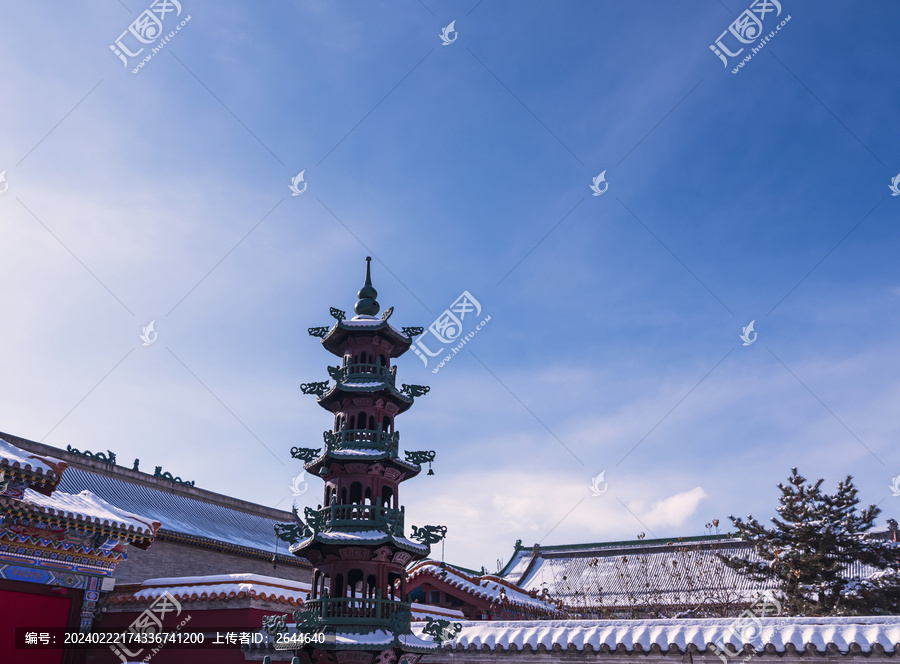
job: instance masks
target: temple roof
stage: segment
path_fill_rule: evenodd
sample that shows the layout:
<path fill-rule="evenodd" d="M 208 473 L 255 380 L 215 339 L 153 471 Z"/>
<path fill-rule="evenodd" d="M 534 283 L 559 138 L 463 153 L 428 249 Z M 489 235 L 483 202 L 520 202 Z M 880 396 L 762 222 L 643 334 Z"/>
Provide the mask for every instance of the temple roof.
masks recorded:
<path fill-rule="evenodd" d="M 518 547 L 513 557 L 501 573 L 502 578 L 515 583 L 526 591 L 546 591 L 555 599 L 561 600 L 570 610 L 595 613 L 600 609 L 617 611 L 646 608 L 648 599 L 660 607 L 687 608 L 704 605 L 749 605 L 762 591 L 774 588 L 773 581 L 756 581 L 725 565 L 717 556 L 721 554 L 758 559 L 751 546 L 739 539 L 720 535 L 685 538 L 673 541 L 664 539 L 526 548 Z M 852 576 L 868 577 L 876 569 L 856 563 L 847 572 Z M 647 577 L 653 580 L 652 592 L 646 589 Z M 674 559 L 680 573 L 672 573 Z"/>
<path fill-rule="evenodd" d="M 413 404 L 413 398 L 403 394 L 386 378 L 380 380 L 376 378 L 375 380 L 339 382 L 335 382 L 323 396 L 317 399 L 318 404 L 330 411 L 329 404 L 335 402 L 339 403 L 344 398 L 351 399 L 362 394 L 372 394 L 384 392 L 398 408 L 397 414 L 407 411 Z"/>
<path fill-rule="evenodd" d="M 302 606 L 311 590 L 310 583 L 249 573 L 154 578 L 138 583 L 118 586 L 109 599 L 110 604 L 129 604 L 150 603 L 167 592 L 180 602 L 202 602 L 225 601 L 246 598 L 257 598 L 298 607 Z M 411 606 L 413 620 L 423 621 L 427 618 L 459 620 L 465 617 L 459 610 L 415 604 Z"/>
<path fill-rule="evenodd" d="M 277 551 L 273 525 L 291 520 L 291 513 L 266 507 L 199 488 L 85 456 L 76 452 L 63 450 L 5 433 L 0 433 L 0 458 L 8 458 L 21 464 L 25 460 L 34 467 L 60 468 L 60 476 L 54 498 L 61 492 L 76 494 L 86 491 L 126 514 L 137 515 L 146 523 L 159 522 L 161 526 L 157 532 L 157 539 L 190 544 L 267 560 Z M 309 567 L 306 561 L 290 558 L 285 563 Z"/>
<path fill-rule="evenodd" d="M 356 531 L 338 530 L 316 532 L 311 536 L 290 546 L 291 553 L 299 552 L 314 542 L 325 544 L 347 545 L 351 546 L 358 545 L 375 546 L 390 543 L 400 548 L 422 555 L 428 555 L 431 547 L 410 540 L 404 537 L 392 535 L 383 531 L 372 529 L 361 529 Z"/>
<path fill-rule="evenodd" d="M 43 495 L 31 489 L 27 489 L 23 498 L 19 499 L 29 511 L 37 512 L 70 522 L 76 522 L 96 526 L 102 526 L 117 530 L 153 537 L 160 526 L 159 522 L 126 511 L 111 504 L 87 490 L 74 494 L 58 490 L 50 496 Z M 7 497 L 3 502 L 10 502 Z"/>
<path fill-rule="evenodd" d="M 110 597 L 110 604 L 126 604 L 151 602 L 167 592 L 180 602 L 195 602 L 224 601 L 249 597 L 296 606 L 302 606 L 304 600 L 311 591 L 311 586 L 306 583 L 248 573 L 148 579 L 139 584 L 131 584 L 117 588 L 116 593 Z"/>
<path fill-rule="evenodd" d="M 735 618 L 717 619 L 635 620 L 521 621 L 469 621 L 461 623 L 462 629 L 448 649 L 476 651 L 489 649 L 492 662 L 502 652 L 529 650 L 566 651 L 570 646 L 579 652 L 591 651 L 620 655 L 651 652 L 676 653 L 692 652 L 714 655 L 708 644 L 730 644 L 742 652 L 745 644 L 767 653 L 803 652 L 866 653 L 896 653 L 900 645 L 900 616 L 886 617 L 754 618 L 754 625 L 760 625 L 759 631 L 745 630 L 754 640 L 745 642 L 740 628 L 735 628 Z M 413 632 L 421 633 L 422 626 L 414 625 Z"/>
<path fill-rule="evenodd" d="M 466 594 L 493 602 L 534 609 L 559 616 L 560 612 L 550 601 L 532 595 L 509 581 L 494 575 L 469 575 L 449 565 L 444 565 L 432 560 L 424 560 L 412 564 L 407 568 L 409 585 L 416 578 L 426 575 L 450 585 Z"/>
<path fill-rule="evenodd" d="M 340 357 L 343 353 L 343 344 L 350 335 L 358 335 L 362 332 L 381 335 L 390 341 L 393 346 L 391 353 L 392 358 L 399 357 L 408 350 L 412 342 L 409 336 L 383 319 L 372 316 L 357 316 L 352 319 L 339 321 L 330 329 L 322 340 L 322 344 L 329 352 Z"/>
<path fill-rule="evenodd" d="M 349 320 L 338 320 L 322 339 L 322 343 L 329 352 L 339 356 L 343 355 L 343 347 L 347 337 L 364 332 L 377 333 L 389 340 L 393 346 L 391 357 L 398 357 L 407 351 L 411 344 L 411 337 L 404 331 L 399 330 L 387 322 L 392 312 L 392 307 L 380 318 L 375 316 L 380 310 L 380 305 L 376 300 L 377 292 L 372 285 L 371 276 L 371 257 L 367 257 L 365 283 L 358 293 L 358 300 L 353 309 L 358 315 Z"/>
<path fill-rule="evenodd" d="M 304 465 L 304 470 L 311 474 L 317 475 L 323 464 L 327 462 L 347 463 L 358 462 L 377 462 L 381 463 L 388 462 L 392 465 L 406 472 L 404 480 L 414 477 L 422 470 L 421 465 L 407 461 L 398 457 L 394 456 L 392 452 L 369 448 L 340 448 L 335 450 L 327 450 L 315 459 Z"/>
<path fill-rule="evenodd" d="M 25 480 L 28 486 L 48 495 L 52 492 L 68 464 L 63 461 L 32 454 L 0 438 L 0 472 L 19 475 Z"/>
<path fill-rule="evenodd" d="M 179 491 L 165 491 L 142 484 L 87 471 L 79 468 L 68 468 L 60 483 L 60 489 L 73 492 L 89 489 L 98 496 L 124 510 L 137 512 L 163 524 L 157 536 L 200 545 L 226 543 L 239 552 L 254 552 L 269 558 L 275 550 L 274 524 L 289 520 L 290 512 L 280 519 L 269 518 L 189 496 Z"/>

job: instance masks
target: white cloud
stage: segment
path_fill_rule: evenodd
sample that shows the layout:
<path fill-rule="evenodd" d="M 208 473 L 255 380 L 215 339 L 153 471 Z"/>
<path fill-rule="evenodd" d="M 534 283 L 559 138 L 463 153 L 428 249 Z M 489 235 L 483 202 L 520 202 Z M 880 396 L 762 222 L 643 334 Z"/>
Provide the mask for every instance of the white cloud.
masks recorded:
<path fill-rule="evenodd" d="M 708 497 L 703 488 L 698 486 L 692 489 L 655 502 L 647 509 L 643 507 L 643 503 L 637 502 L 630 504 L 629 508 L 636 512 L 642 521 L 650 528 L 669 527 L 669 528 L 682 526 L 688 518 L 694 515 L 701 500 Z"/>

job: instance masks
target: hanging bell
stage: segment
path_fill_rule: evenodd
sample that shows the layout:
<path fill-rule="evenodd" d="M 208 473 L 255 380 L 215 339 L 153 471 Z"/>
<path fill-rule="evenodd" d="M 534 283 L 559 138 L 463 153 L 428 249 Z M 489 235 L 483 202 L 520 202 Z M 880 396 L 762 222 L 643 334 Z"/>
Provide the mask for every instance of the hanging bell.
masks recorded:
<path fill-rule="evenodd" d="M 273 569 L 277 569 L 278 557 L 277 553 L 273 555 L 272 560 Z"/>
<path fill-rule="evenodd" d="M 432 468 L 431 462 L 429 462 L 429 469 L 427 473 L 427 475 L 429 475 L 430 476 L 435 474 Z"/>
<path fill-rule="evenodd" d="M 328 474 L 328 469 L 323 465 L 318 473 L 320 477 L 326 477 Z"/>

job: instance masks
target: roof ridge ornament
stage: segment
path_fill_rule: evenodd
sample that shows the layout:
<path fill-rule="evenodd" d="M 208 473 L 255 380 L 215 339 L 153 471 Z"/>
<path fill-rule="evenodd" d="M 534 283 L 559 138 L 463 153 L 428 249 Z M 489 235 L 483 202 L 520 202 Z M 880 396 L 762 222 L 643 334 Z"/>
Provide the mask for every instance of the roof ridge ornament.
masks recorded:
<path fill-rule="evenodd" d="M 371 257 L 366 256 L 366 276 L 364 285 L 358 292 L 358 301 L 354 307 L 354 311 L 359 315 L 367 315 L 374 316 L 379 312 L 380 306 L 376 300 L 377 296 L 377 290 L 372 286 L 371 277 Z"/>

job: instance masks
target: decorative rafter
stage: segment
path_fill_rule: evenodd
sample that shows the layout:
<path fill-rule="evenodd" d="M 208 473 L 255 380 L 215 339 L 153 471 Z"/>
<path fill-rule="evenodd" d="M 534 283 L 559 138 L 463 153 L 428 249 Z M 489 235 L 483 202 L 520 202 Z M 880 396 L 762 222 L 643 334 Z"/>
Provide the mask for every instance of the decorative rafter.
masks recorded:
<path fill-rule="evenodd" d="M 304 461 L 305 463 L 309 463 L 318 457 L 321 451 L 321 448 L 311 448 L 291 447 L 291 456 L 296 459 Z"/>
<path fill-rule="evenodd" d="M 319 511 L 309 507 L 305 507 L 304 512 L 307 527 L 316 533 L 322 530 L 325 524 L 325 515 Z"/>
<path fill-rule="evenodd" d="M 426 525 L 420 528 L 412 525 L 412 532 L 411 537 L 427 545 L 435 544 L 445 538 L 447 531 L 447 526 L 440 526 Z"/>
<path fill-rule="evenodd" d="M 309 530 L 301 521 L 300 523 L 294 523 L 274 524 L 274 530 L 277 537 L 288 544 L 295 544 L 308 536 Z"/>
<path fill-rule="evenodd" d="M 401 393 L 407 394 L 408 396 L 413 398 L 426 395 L 430 390 L 430 386 L 426 386 L 410 384 L 402 384 Z"/>
<path fill-rule="evenodd" d="M 405 453 L 406 461 L 417 464 L 430 463 L 434 461 L 436 455 L 436 451 L 413 451 L 407 450 Z"/>
<path fill-rule="evenodd" d="M 408 326 L 400 328 L 403 334 L 410 338 L 423 334 L 425 328 L 416 326 Z"/>
<path fill-rule="evenodd" d="M 435 620 L 430 616 L 426 618 L 427 624 L 422 631 L 432 636 L 433 640 L 441 645 L 444 641 L 450 641 L 458 635 L 462 628 L 461 623 L 456 622 L 452 623 L 445 619 L 441 619 Z"/>
<path fill-rule="evenodd" d="M 67 444 L 67 451 L 71 453 L 79 455 L 89 459 L 97 460 L 106 463 L 116 465 L 116 454 L 109 450 L 105 453 L 93 453 L 87 450 L 81 451 Z"/>
<path fill-rule="evenodd" d="M 330 315 L 334 317 L 338 322 L 342 321 L 346 319 L 346 315 L 345 311 L 338 309 L 334 307 L 330 307 Z"/>
<path fill-rule="evenodd" d="M 286 619 L 286 615 L 267 615 L 262 618 L 262 624 L 263 628 L 269 635 L 274 636 L 287 632 Z"/>
<path fill-rule="evenodd" d="M 323 338 L 328 334 L 329 328 L 327 327 L 311 327 L 307 330 L 309 335 L 314 337 Z"/>
<path fill-rule="evenodd" d="M 382 317 L 382 321 L 386 321 L 390 318 L 393 313 L 394 309 L 394 307 L 390 307 L 383 313 Z"/>
<path fill-rule="evenodd" d="M 179 477 L 173 476 L 169 471 L 163 472 L 161 466 L 156 466 L 155 468 L 154 477 L 158 477 L 163 479 L 193 487 L 196 483 L 193 481 L 186 481 Z"/>
<path fill-rule="evenodd" d="M 292 616 L 297 629 L 304 632 L 318 629 L 322 623 L 320 612 L 313 608 L 303 610 L 298 609 L 292 612 Z"/>
<path fill-rule="evenodd" d="M 301 384 L 301 391 L 305 394 L 313 394 L 319 397 L 323 396 L 328 390 L 328 381 L 323 381 L 319 382 L 314 382 Z"/>

